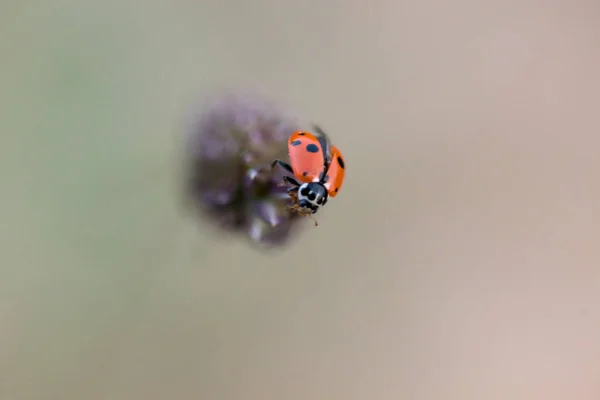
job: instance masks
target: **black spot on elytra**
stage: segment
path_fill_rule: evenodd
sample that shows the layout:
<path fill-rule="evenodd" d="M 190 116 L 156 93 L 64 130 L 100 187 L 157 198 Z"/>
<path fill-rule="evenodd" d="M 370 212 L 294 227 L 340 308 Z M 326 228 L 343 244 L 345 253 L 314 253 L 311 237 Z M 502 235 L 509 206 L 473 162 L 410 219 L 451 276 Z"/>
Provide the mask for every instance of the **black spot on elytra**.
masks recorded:
<path fill-rule="evenodd" d="M 309 200 L 314 201 L 316 198 L 316 194 L 313 192 L 309 193 L 308 196 Z"/>
<path fill-rule="evenodd" d="M 337 193 L 339 189 L 340 188 L 336 188 L 335 191 Z"/>
<path fill-rule="evenodd" d="M 345 164 L 342 158 L 338 156 L 337 159 L 337 161 L 339 165 L 342 169 L 345 169 Z"/>
<path fill-rule="evenodd" d="M 316 145 L 312 143 L 306 146 L 306 150 L 311 153 L 317 153 L 319 151 L 319 147 Z"/>
<path fill-rule="evenodd" d="M 310 191 L 308 187 L 305 187 L 300 191 L 301 195 L 306 196 L 310 193 Z"/>
<path fill-rule="evenodd" d="M 293 146 L 297 146 L 301 144 L 302 142 L 300 140 L 296 140 L 292 142 L 291 145 Z"/>
<path fill-rule="evenodd" d="M 301 136 L 305 136 L 307 134 L 304 133 L 300 133 L 297 135 Z"/>
<path fill-rule="evenodd" d="M 305 171 L 304 173 L 303 171 L 303 176 L 307 176 L 308 174 L 309 173 Z"/>

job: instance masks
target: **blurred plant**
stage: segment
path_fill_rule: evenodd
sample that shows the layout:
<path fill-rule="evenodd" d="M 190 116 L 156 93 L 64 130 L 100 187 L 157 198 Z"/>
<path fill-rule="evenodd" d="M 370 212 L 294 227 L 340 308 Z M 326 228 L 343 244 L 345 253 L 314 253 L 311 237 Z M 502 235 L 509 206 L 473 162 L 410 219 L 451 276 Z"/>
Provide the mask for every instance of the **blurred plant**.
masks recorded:
<path fill-rule="evenodd" d="M 299 128 L 296 123 L 273 105 L 262 99 L 245 96 L 228 95 L 221 98 L 207 107 L 191 125 L 187 141 L 188 163 L 188 194 L 199 211 L 226 230 L 245 232 L 255 243 L 271 245 L 283 244 L 290 237 L 294 222 L 299 218 L 288 207 L 293 203 L 282 183 L 284 172 L 279 168 L 271 168 L 272 161 L 278 158 L 287 159 L 287 141 L 290 135 Z"/>

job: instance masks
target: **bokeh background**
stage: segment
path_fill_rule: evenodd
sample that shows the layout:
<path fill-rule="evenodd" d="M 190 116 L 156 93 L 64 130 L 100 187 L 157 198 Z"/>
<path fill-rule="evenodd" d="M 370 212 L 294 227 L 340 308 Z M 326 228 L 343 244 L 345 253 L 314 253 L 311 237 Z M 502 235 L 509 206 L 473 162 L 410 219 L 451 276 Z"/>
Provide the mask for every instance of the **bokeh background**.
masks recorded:
<path fill-rule="evenodd" d="M 383 1 L 144 1 L 4 0 L 0 6 L 0 126 L 1 207 L 0 212 L 0 400 L 293 399 L 599 399 L 600 393 L 600 162 L 600 5 L 597 1 L 415 0 Z M 345 154 L 348 170 L 343 192 L 320 214 L 318 229 L 310 221 L 290 246 L 265 253 L 252 248 L 243 238 L 224 235 L 183 213 L 177 194 L 181 133 L 187 113 L 196 101 L 223 88 L 246 90 L 279 102 L 302 118 L 320 123 Z"/>

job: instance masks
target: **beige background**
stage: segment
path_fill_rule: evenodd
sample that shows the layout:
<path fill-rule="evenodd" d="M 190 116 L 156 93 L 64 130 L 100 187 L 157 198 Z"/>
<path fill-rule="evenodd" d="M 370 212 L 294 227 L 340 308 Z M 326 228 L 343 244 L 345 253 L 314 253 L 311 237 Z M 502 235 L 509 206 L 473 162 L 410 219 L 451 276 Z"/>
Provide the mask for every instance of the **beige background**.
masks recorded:
<path fill-rule="evenodd" d="M 0 6 L 1 73 L 0 78 L 0 174 L 2 185 L 0 275 L 0 400 L 45 399 L 248 399 L 252 400 L 373 399 L 598 399 L 600 395 L 600 172 L 599 146 L 600 64 L 600 4 L 596 1 L 333 1 L 134 1 L 4 0 Z M 324 126 L 345 155 L 349 170 L 343 193 L 321 214 L 317 230 L 306 220 L 306 231 L 288 248 L 264 255 L 240 239 L 225 239 L 181 213 L 175 196 L 177 145 L 186 110 L 195 100 L 222 86 L 258 91 Z"/>

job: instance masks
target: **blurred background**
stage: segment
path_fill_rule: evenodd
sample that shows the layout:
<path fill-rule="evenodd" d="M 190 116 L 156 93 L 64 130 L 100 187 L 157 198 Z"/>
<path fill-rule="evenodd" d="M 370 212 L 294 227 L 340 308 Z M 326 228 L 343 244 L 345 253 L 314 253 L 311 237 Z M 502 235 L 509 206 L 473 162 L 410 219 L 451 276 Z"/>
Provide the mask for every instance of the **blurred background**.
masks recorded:
<path fill-rule="evenodd" d="M 0 178 L 3 186 L 0 213 L 0 399 L 259 399 L 597 399 L 600 395 L 600 176 L 598 108 L 600 104 L 600 4 L 594 0 L 556 1 L 444 0 L 255 2 L 181 1 L 3 1 L 0 6 L 1 88 Z M 348 168 L 343 192 L 320 213 L 318 229 L 307 219 L 301 233 L 286 248 L 259 252 L 242 238 L 224 235 L 182 212 L 178 198 L 180 142 L 186 114 L 197 100 L 222 88 L 251 91 L 278 102 L 301 118 L 320 123 L 345 155 Z"/>

